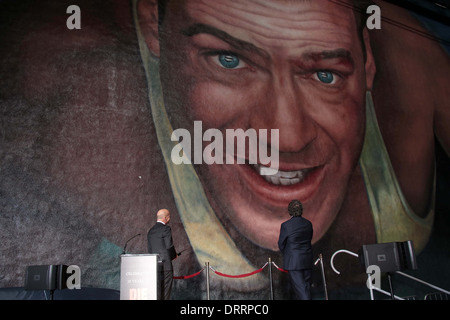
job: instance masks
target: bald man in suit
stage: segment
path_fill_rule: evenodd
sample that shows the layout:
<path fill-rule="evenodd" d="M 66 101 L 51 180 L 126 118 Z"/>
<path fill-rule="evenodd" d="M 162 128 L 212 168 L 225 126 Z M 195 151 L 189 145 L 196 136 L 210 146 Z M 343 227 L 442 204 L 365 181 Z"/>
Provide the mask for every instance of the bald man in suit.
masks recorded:
<path fill-rule="evenodd" d="M 312 253 L 311 242 L 313 234 L 313 229 L 310 221 L 302 217 L 303 209 L 302 203 L 296 199 L 290 202 L 288 209 L 291 219 L 281 224 L 280 234 L 278 244 L 280 250 L 283 254 L 283 259 L 284 267 L 288 272 L 295 299 L 302 300 L 311 300 L 310 286 L 312 271 L 313 260 Z"/>
<path fill-rule="evenodd" d="M 173 244 L 171 229 L 167 224 L 170 222 L 170 212 L 166 209 L 162 209 L 157 212 L 157 222 L 149 231 L 147 236 L 148 242 L 148 252 L 154 254 L 159 254 L 162 264 L 159 273 L 160 286 L 159 295 L 159 300 L 170 300 L 173 278 L 173 271 L 172 260 L 176 259 L 177 254 Z"/>

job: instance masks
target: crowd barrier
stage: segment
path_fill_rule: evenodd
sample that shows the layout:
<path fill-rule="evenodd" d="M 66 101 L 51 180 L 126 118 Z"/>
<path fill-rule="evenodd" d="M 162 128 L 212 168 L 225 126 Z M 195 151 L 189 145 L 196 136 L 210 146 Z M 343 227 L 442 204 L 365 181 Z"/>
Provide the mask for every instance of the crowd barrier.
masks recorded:
<path fill-rule="evenodd" d="M 203 268 L 197 272 L 189 275 L 179 276 L 175 276 L 172 278 L 178 280 L 189 279 L 198 276 L 204 272 L 202 271 L 206 271 L 206 288 L 207 300 L 210 300 L 210 296 L 209 283 L 210 280 L 209 271 L 213 272 L 217 275 L 222 277 L 233 278 L 242 278 L 251 276 L 261 272 L 267 267 L 269 266 L 269 273 L 270 295 L 270 299 L 273 300 L 273 285 L 272 270 L 272 266 L 276 268 L 279 272 L 288 273 L 288 270 L 285 270 L 277 265 L 270 257 L 267 262 L 260 268 L 248 273 L 233 275 L 220 272 L 209 265 L 209 262 L 206 262 Z M 323 263 L 323 259 L 321 253 L 315 262 L 314 265 L 320 264 L 323 283 L 325 294 L 325 299 L 328 300 L 328 296 L 327 291 Z"/>
<path fill-rule="evenodd" d="M 185 276 L 174 276 L 173 279 L 189 279 L 198 276 L 206 270 L 206 289 L 207 299 L 210 300 L 209 283 L 210 278 L 209 273 L 211 271 L 218 275 L 218 276 L 230 278 L 242 278 L 251 276 L 261 272 L 268 267 L 269 268 L 270 299 L 273 300 L 273 290 L 272 267 L 275 267 L 279 272 L 288 273 L 289 271 L 282 269 L 273 261 L 269 258 L 267 262 L 260 268 L 248 273 L 233 275 L 220 272 L 211 266 L 206 262 L 204 267 L 196 273 Z M 448 300 L 450 297 L 450 291 L 444 289 L 407 274 L 400 271 L 394 271 L 395 274 L 408 278 L 416 282 L 432 288 L 438 292 L 426 294 L 424 300 Z M 367 272 L 368 280 L 366 284 L 368 287 L 371 299 L 374 301 L 373 290 L 380 292 L 386 295 L 390 295 L 397 300 L 406 300 L 406 298 L 399 297 L 380 288 L 375 286 L 372 284 L 371 273 Z M 320 265 L 324 295 L 324 299 L 328 301 L 327 282 L 325 278 L 325 274 L 322 254 L 320 254 L 314 264 L 315 266 Z M 359 258 L 359 254 L 346 250 L 337 250 L 332 256 L 330 261 L 332 269 L 338 274 L 341 274 L 334 266 L 333 260 L 338 253 L 346 253 Z"/>

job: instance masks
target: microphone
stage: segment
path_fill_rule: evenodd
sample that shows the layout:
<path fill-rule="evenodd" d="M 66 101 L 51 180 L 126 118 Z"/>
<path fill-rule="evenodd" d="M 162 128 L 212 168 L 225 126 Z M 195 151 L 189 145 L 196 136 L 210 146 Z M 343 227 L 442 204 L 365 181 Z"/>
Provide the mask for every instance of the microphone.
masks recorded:
<path fill-rule="evenodd" d="M 134 236 L 127 240 L 123 248 L 123 250 L 122 254 L 125 254 L 126 253 L 126 249 L 127 245 L 132 239 L 136 238 L 136 237 L 141 235 L 141 233 L 135 235 Z"/>
<path fill-rule="evenodd" d="M 185 249 L 183 250 L 178 253 L 177 252 L 177 256 L 179 256 L 185 251 L 187 251 L 187 249 Z"/>

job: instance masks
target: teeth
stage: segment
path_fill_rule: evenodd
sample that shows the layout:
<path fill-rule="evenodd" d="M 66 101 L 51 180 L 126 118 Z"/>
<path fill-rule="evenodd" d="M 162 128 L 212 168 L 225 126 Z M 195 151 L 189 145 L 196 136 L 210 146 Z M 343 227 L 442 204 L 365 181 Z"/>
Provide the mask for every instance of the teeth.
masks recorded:
<path fill-rule="evenodd" d="M 285 185 L 283 186 L 291 185 L 299 183 L 304 180 L 308 173 L 311 169 L 298 170 L 292 171 L 284 171 L 278 170 L 277 173 L 271 175 L 267 175 L 267 169 L 271 169 L 260 165 L 254 165 L 254 167 L 259 174 L 267 181 L 273 184 L 278 185 Z"/>
<path fill-rule="evenodd" d="M 281 178 L 279 179 L 282 185 L 290 185 L 291 183 L 290 184 L 291 179 L 285 178 Z"/>
<path fill-rule="evenodd" d="M 298 172 L 296 171 L 286 171 L 282 172 L 278 171 L 280 172 L 280 176 L 283 178 L 288 178 L 286 179 L 294 178 L 296 177 Z"/>

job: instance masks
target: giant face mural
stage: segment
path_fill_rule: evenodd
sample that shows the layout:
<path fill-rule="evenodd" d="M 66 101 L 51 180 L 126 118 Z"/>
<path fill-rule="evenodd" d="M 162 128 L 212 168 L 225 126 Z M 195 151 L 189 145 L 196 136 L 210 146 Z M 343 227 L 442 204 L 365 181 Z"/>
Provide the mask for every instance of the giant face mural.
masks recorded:
<path fill-rule="evenodd" d="M 7 1 L 2 4 L 12 18 L 6 20 L 2 39 L 12 49 L 3 52 L 2 80 L 2 254 L 5 258 L 3 286 L 21 286 L 26 264 L 78 264 L 83 272 L 82 285 L 118 289 L 120 253 L 125 242 L 136 234 L 144 234 L 154 224 L 156 211 L 164 206 L 171 211 L 175 246 L 184 253 L 174 263 L 176 275 L 188 275 L 200 270 L 206 262 L 220 272 L 231 275 L 247 274 L 257 269 L 270 258 L 282 267 L 277 242 L 280 224 L 288 218 L 287 205 L 293 198 L 304 202 L 304 214 L 314 225 L 314 254 L 322 254 L 327 261 L 336 250 L 345 249 L 355 252 L 364 244 L 413 240 L 419 258 L 427 257 L 437 238 L 442 249 L 431 256 L 443 270 L 448 261 L 440 257 L 448 246 L 448 238 L 439 238 L 440 227 L 433 226 L 433 221 L 448 222 L 448 208 L 438 195 L 447 181 L 444 172 L 435 164 L 446 163 L 450 143 L 448 103 L 449 99 L 448 54 L 432 34 L 413 13 L 385 2 L 378 3 L 387 22 L 394 18 L 396 24 L 382 23 L 381 29 L 363 30 L 364 21 L 349 1 L 151 1 L 141 0 L 104 3 L 80 2 L 82 29 L 70 31 L 66 25 L 68 4 L 23 2 L 19 9 Z M 243 164 L 225 148 L 226 142 L 217 145 L 217 138 L 237 129 L 256 130 L 260 147 L 276 153 L 276 175 L 264 174 L 267 165 L 258 156 L 256 163 L 249 163 L 255 152 L 247 142 L 242 155 Z M 215 297 L 267 298 L 267 277 L 262 273 L 237 279 L 213 275 L 211 289 Z M 365 276 L 354 257 L 345 257 L 339 262 L 344 274 L 337 277 L 325 263 L 329 289 L 340 289 L 364 283 Z M 175 281 L 174 298 L 204 298 L 205 283 L 203 273 L 196 278 Z M 179 142 L 172 134 L 178 129 L 185 129 L 191 139 L 191 162 L 175 163 L 172 152 Z M 275 273 L 277 297 L 290 298 L 284 273 Z M 128 244 L 129 252 L 146 253 L 145 237 L 138 237 Z M 209 129 L 221 134 L 212 139 L 204 138 Z M 207 156 L 225 160 L 207 163 Z M 279 134 L 262 136 L 262 129 Z M 214 142 L 214 152 L 206 153 Z M 198 154 L 203 161 L 193 161 Z M 316 295 L 322 294 L 318 284 Z"/>

